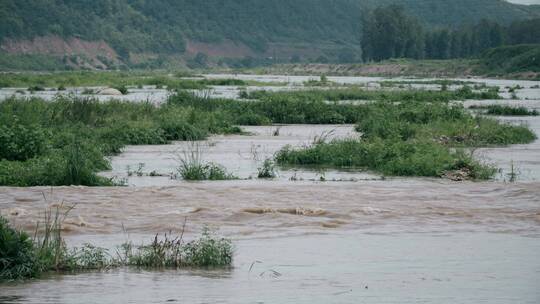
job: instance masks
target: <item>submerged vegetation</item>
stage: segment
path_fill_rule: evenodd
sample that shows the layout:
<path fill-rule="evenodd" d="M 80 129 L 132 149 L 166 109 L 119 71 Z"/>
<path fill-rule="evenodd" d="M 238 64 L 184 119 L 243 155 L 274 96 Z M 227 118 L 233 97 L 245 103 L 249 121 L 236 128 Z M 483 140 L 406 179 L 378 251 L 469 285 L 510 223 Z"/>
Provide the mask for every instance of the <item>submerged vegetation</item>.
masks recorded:
<path fill-rule="evenodd" d="M 156 236 L 150 244 L 136 246 L 131 241 L 118 246 L 115 254 L 111 254 L 108 249 L 97 247 L 91 244 L 85 244 L 80 247 L 68 248 L 62 236 L 62 224 L 72 207 L 66 208 L 62 205 L 54 210 L 46 210 L 43 222 L 36 227 L 36 235 L 32 238 L 26 233 L 12 228 L 6 219 L 0 216 L 0 282 L 35 278 L 50 272 L 67 272 L 109 269 L 107 268 L 132 266 L 150 268 L 209 267 L 224 267 L 232 265 L 233 253 L 233 247 L 230 240 L 218 237 L 206 227 L 203 231 L 202 236 L 189 242 L 183 240 L 183 233 L 178 237 L 172 238 L 169 234 L 162 237 Z"/>

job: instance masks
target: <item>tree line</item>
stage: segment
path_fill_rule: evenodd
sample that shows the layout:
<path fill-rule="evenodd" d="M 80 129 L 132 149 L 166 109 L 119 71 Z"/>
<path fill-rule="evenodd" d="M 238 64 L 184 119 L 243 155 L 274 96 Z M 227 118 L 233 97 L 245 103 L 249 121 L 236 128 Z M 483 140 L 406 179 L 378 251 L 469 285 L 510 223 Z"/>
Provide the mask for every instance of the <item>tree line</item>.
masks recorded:
<path fill-rule="evenodd" d="M 429 29 L 416 18 L 406 13 L 403 7 L 396 5 L 390 5 L 377 8 L 365 17 L 362 22 L 362 36 L 361 34 L 362 57 L 364 61 L 379 61 L 392 58 L 437 59 L 465 58 L 475 56 L 488 49 L 505 45 L 540 43 L 540 18 L 516 21 L 507 26 L 502 25 L 497 22 L 484 19 L 473 25 L 466 25 L 456 28 L 439 28 Z"/>

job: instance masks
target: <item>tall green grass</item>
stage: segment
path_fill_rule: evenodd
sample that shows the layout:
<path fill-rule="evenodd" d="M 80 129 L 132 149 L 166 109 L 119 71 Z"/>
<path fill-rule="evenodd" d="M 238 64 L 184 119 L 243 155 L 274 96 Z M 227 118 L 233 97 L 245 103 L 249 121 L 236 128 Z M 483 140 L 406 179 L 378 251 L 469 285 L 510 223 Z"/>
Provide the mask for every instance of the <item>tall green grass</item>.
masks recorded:
<path fill-rule="evenodd" d="M 479 162 L 470 155 L 457 148 L 528 143 L 536 139 L 536 135 L 524 126 L 513 126 L 500 123 L 494 120 L 482 117 L 474 117 L 461 106 L 438 102 L 432 103 L 419 102 L 399 103 L 379 102 L 368 105 L 366 116 L 359 120 L 356 128 L 362 135 L 362 139 L 335 140 L 331 142 L 320 142 L 308 147 L 294 149 L 287 146 L 276 154 L 276 161 L 283 165 L 309 165 L 358 168 L 372 170 L 386 175 L 401 176 L 424 176 L 439 177 L 449 172 L 458 170 L 466 172 L 468 179 L 489 179 L 495 172 L 494 168 Z"/>
<path fill-rule="evenodd" d="M 424 90 L 420 89 L 402 90 L 366 90 L 359 87 L 350 87 L 339 89 L 327 89 L 307 90 L 288 92 L 254 91 L 244 96 L 249 99 L 254 99 L 266 101 L 273 100 L 285 100 L 308 101 L 316 100 L 321 101 L 341 101 L 356 100 L 379 101 L 397 102 L 414 101 L 432 102 L 439 101 L 446 102 L 454 100 L 477 99 L 500 99 L 497 91 L 488 89 L 481 91 L 475 91 L 470 87 L 466 85 L 456 91 Z"/>
<path fill-rule="evenodd" d="M 182 155 L 178 155 L 177 160 L 179 164 L 177 168 L 177 173 L 182 179 L 190 181 L 214 180 L 227 180 L 238 179 L 237 177 L 230 173 L 223 167 L 217 164 L 210 162 L 205 162 L 203 159 L 203 152 L 199 144 L 193 144 Z"/>
<path fill-rule="evenodd" d="M 105 156 L 119 153 L 125 145 L 152 144 L 165 144 L 175 140 L 202 140 L 210 134 L 225 133 L 237 133 L 241 131 L 219 112 L 210 112 L 188 107 L 167 105 L 160 107 L 147 103 L 134 103 L 114 101 L 102 103 L 95 99 L 68 97 L 59 97 L 50 102 L 35 98 L 26 99 L 10 98 L 0 102 L 0 185 L 26 186 L 49 185 L 112 185 L 112 181 L 97 176 L 96 172 L 108 169 L 109 165 Z"/>
<path fill-rule="evenodd" d="M 188 242 L 183 239 L 183 231 L 177 238 L 166 235 L 162 237 L 156 236 L 150 244 L 136 246 L 131 242 L 127 242 L 117 247 L 116 254 L 110 254 L 109 250 L 86 243 L 80 247 L 68 248 L 62 235 L 62 224 L 73 207 L 61 206 L 54 209 L 49 209 L 45 212 L 43 220 L 36 228 L 36 232 L 33 238 L 26 233 L 12 228 L 6 219 L 0 216 L 0 282 L 21 280 L 39 277 L 44 273 L 53 272 L 70 272 L 108 269 L 106 268 L 131 266 L 151 268 L 208 267 L 224 267 L 232 265 L 233 253 L 233 247 L 230 240 L 218 237 L 206 227 L 200 237 Z"/>
<path fill-rule="evenodd" d="M 540 113 L 536 110 L 530 110 L 525 107 L 517 107 L 502 105 L 490 105 L 486 106 L 471 106 L 470 109 L 476 109 L 485 110 L 485 114 L 489 115 L 512 116 L 536 116 L 540 115 Z"/>

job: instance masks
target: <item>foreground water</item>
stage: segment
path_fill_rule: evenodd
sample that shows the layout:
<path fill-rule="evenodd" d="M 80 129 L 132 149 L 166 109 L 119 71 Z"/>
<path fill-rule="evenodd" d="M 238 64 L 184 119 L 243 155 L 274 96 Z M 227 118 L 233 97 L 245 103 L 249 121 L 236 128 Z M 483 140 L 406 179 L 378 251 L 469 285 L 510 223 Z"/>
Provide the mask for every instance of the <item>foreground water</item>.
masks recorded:
<path fill-rule="evenodd" d="M 503 234 L 480 234 L 410 234 L 388 235 L 348 234 L 295 237 L 241 241 L 236 242 L 236 254 L 235 267 L 230 270 L 149 271 L 132 269 L 113 270 L 104 272 L 59 276 L 20 285 L 1 286 L 0 302 L 5 303 L 375 303 L 538 303 L 540 295 L 537 283 L 540 278 L 540 262 L 536 254 L 540 249 L 540 241 Z"/>
<path fill-rule="evenodd" d="M 180 232 L 187 216 L 187 237 L 192 238 L 207 223 L 220 228 L 220 233 L 233 239 L 235 246 L 234 269 L 206 270 L 152 271 L 125 269 L 50 277 L 21 284 L 0 285 L 1 303 L 163 303 L 169 301 L 188 303 L 514 303 L 538 303 L 540 296 L 537 283 L 540 278 L 540 186 L 538 182 L 509 184 L 497 182 L 481 183 L 456 183 L 438 180 L 410 179 L 356 183 L 350 182 L 273 182 L 241 181 L 192 183 L 168 187 L 108 188 L 65 187 L 54 188 L 2 188 L 0 192 L 0 210 L 18 227 L 30 230 L 47 206 L 76 204 L 64 227 L 70 246 L 88 242 L 111 248 L 129 238 L 137 242 L 151 239 L 151 233 Z"/>

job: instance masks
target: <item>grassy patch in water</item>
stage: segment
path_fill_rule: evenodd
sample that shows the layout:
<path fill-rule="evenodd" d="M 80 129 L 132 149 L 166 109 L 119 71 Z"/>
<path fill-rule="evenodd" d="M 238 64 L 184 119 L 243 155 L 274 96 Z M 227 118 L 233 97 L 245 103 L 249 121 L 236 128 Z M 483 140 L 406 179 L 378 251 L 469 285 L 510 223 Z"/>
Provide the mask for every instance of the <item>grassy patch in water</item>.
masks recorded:
<path fill-rule="evenodd" d="M 204 111 L 221 113 L 224 117 L 228 117 L 234 124 L 261 125 L 265 125 L 273 123 L 306 124 L 330 124 L 355 123 L 364 112 L 363 106 L 345 104 L 329 103 L 319 99 L 303 99 L 287 98 L 283 99 L 279 97 L 256 101 L 250 101 L 219 99 L 213 99 L 198 97 L 186 92 L 179 92 L 169 98 L 168 104 L 178 106 L 195 108 Z"/>
<path fill-rule="evenodd" d="M 166 105 L 159 107 L 146 103 L 134 103 L 114 101 L 103 103 L 90 98 L 60 97 L 50 102 L 37 98 L 23 99 L 11 98 L 0 102 L 0 185 L 25 186 L 52 185 L 112 185 L 113 181 L 97 176 L 96 172 L 108 169 L 109 164 L 105 156 L 119 153 L 125 145 L 152 144 L 165 144 L 175 140 L 198 140 L 206 138 L 210 134 L 237 133 L 242 131 L 231 123 L 229 118 L 217 112 L 208 112 L 188 107 Z"/>
<path fill-rule="evenodd" d="M 342 168 L 355 168 L 372 170 L 389 176 L 417 176 L 438 177 L 449 171 L 466 170 L 470 172 L 470 177 L 474 179 L 487 179 L 496 172 L 493 168 L 479 163 L 463 152 L 454 152 L 441 145 L 431 141 L 406 141 L 376 138 L 371 140 L 337 140 L 327 143 L 320 143 L 310 147 L 301 149 L 294 149 L 290 147 L 286 147 L 277 153 L 276 160 L 279 164 L 290 165 L 328 166 Z"/>
<path fill-rule="evenodd" d="M 29 87 L 29 90 L 34 91 L 42 90 L 46 87 L 49 88 L 91 86 L 108 86 L 118 88 L 122 88 L 127 86 L 138 87 L 146 85 L 161 87 L 166 87 L 170 89 L 203 89 L 209 86 L 244 86 L 249 84 L 260 85 L 260 83 L 252 81 L 248 82 L 237 79 L 184 79 L 184 77 L 195 76 L 181 72 L 173 74 L 162 72 L 138 71 L 122 72 L 102 71 L 104 72 L 85 71 L 71 71 L 69 72 L 39 73 L 4 73 L 0 74 L 0 87 Z"/>
<path fill-rule="evenodd" d="M 233 248 L 230 240 L 216 237 L 209 229 L 205 228 L 201 237 L 190 242 L 185 243 L 181 236 L 177 237 L 173 237 L 166 235 L 161 238 L 156 235 L 152 243 L 145 245 L 136 246 L 129 242 L 122 245 L 120 253 L 122 264 L 132 266 L 148 268 L 159 268 L 198 267 L 223 267 L 232 265 L 233 253 Z"/>
<path fill-rule="evenodd" d="M 135 266 L 149 268 L 209 267 L 224 267 L 232 265 L 233 253 L 233 247 L 230 240 L 218 237 L 205 227 L 201 236 L 189 242 L 183 241 L 183 232 L 178 238 L 166 235 L 162 238 L 156 236 L 152 242 L 148 245 L 135 246 L 131 241 L 118 246 L 115 256 L 111 255 L 107 249 L 98 247 L 87 243 L 80 247 L 68 248 L 62 236 L 62 224 L 71 208 L 66 208 L 62 205 L 53 211 L 49 209 L 45 214 L 44 221 L 36 227 L 36 235 L 33 239 L 26 233 L 12 228 L 6 219 L 0 216 L 0 282 L 21 280 L 39 277 L 44 273 L 55 272 L 72 272 L 94 270 L 100 270 L 117 267 Z"/>
<path fill-rule="evenodd" d="M 495 90 L 489 89 L 481 91 L 475 91 L 470 87 L 466 85 L 457 90 L 451 91 L 413 89 L 411 90 L 366 90 L 359 87 L 350 87 L 339 89 L 312 90 L 285 92 L 255 91 L 243 96 L 249 99 L 256 99 L 265 101 L 272 100 L 284 100 L 309 101 L 313 100 L 328 101 L 360 100 L 377 101 L 401 102 L 408 101 L 422 101 L 429 102 L 474 99 L 478 100 L 483 99 L 500 99 L 499 95 Z"/>
<path fill-rule="evenodd" d="M 486 106 L 471 106 L 470 109 L 474 109 L 487 110 L 483 113 L 489 115 L 510 116 L 536 116 L 540 115 L 540 113 L 536 110 L 530 110 L 525 107 L 517 107 L 501 105 L 490 105 Z"/>
<path fill-rule="evenodd" d="M 179 155 L 177 158 L 179 165 L 177 168 L 177 173 L 182 179 L 190 181 L 217 180 L 228 180 L 237 179 L 239 178 L 230 173 L 223 167 L 215 163 L 202 161 L 202 151 L 199 144 L 195 144 L 185 151 L 183 155 Z"/>
<path fill-rule="evenodd" d="M 357 130 L 363 134 L 362 139 L 346 139 L 315 143 L 314 145 L 297 149 L 286 147 L 277 153 L 276 160 L 280 165 L 313 165 L 339 167 L 351 167 L 371 170 L 392 176 L 425 176 L 438 177 L 454 171 L 466 172 L 466 177 L 472 179 L 489 179 L 495 172 L 493 167 L 481 163 L 468 154 L 456 148 L 528 143 L 537 138 L 528 128 L 521 126 L 512 126 L 482 117 L 474 117 L 461 106 L 438 103 L 394 103 L 380 102 L 369 105 L 367 115 L 357 123 Z"/>

